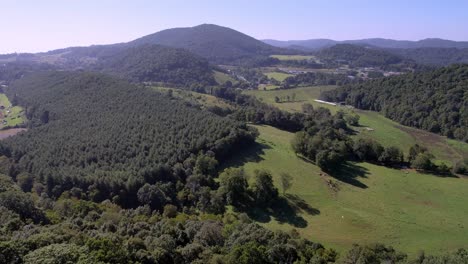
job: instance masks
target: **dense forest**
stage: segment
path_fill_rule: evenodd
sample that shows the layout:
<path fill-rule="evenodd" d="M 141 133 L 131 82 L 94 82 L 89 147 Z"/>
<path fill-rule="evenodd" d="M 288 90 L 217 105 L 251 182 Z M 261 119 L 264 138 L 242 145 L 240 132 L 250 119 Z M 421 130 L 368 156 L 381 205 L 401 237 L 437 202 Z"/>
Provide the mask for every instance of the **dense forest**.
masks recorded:
<path fill-rule="evenodd" d="M 242 33 L 229 28 L 208 24 L 204 24 L 195 27 L 187 28 L 178 28 L 165 30 L 140 38 L 129 43 L 129 45 L 156 44 L 173 47 L 186 49 L 205 58 L 215 63 L 226 63 L 263 55 L 266 56 L 273 54 L 281 54 L 287 52 L 294 52 L 271 46 Z"/>
<path fill-rule="evenodd" d="M 22 77 L 23 76 L 28 73 L 42 71 L 46 71 L 55 69 L 57 68 L 49 64 L 42 63 L 28 62 L 8 62 L 10 63 L 0 64 L 0 82 L 3 82 L 7 84 Z"/>
<path fill-rule="evenodd" d="M 380 111 L 387 117 L 404 125 L 411 126 L 440 134 L 463 141 L 468 142 L 468 65 L 454 65 L 449 67 L 439 69 L 429 72 L 423 72 L 373 80 L 359 84 L 341 87 L 335 90 L 325 92 L 321 95 L 322 99 L 330 101 L 344 101 L 348 104 L 360 109 Z"/>
<path fill-rule="evenodd" d="M 346 74 L 320 73 L 322 72 L 310 72 L 308 73 L 304 73 L 288 77 L 284 80 L 281 87 L 286 89 L 301 86 L 329 85 L 344 85 L 360 81 L 355 78 L 351 78 Z"/>
<path fill-rule="evenodd" d="M 442 66 L 446 66 L 451 64 L 462 63 L 468 63 L 468 48 L 459 49 L 455 48 L 441 48 L 429 47 L 427 48 L 403 49 L 388 49 L 387 51 L 403 57 L 414 61 L 419 64 L 430 65 Z"/>
<path fill-rule="evenodd" d="M 65 191 L 78 188 L 95 201 L 111 199 L 125 206 L 138 206 L 137 191 L 146 183 L 161 184 L 174 195 L 176 188 L 183 188 L 183 184 L 192 173 L 198 159 L 206 159 L 212 162 L 220 160 L 230 151 L 252 141 L 256 135 L 243 124 L 186 106 L 179 100 L 168 98 L 145 88 L 139 88 L 128 83 L 97 74 L 85 73 L 52 72 L 25 77 L 12 85 L 8 90 L 9 95 L 15 98 L 15 102 L 25 107 L 31 129 L 15 137 L 1 142 L 3 158 L 9 164 L 10 176 L 26 175 L 35 183 L 43 186 L 50 197 L 58 197 Z M 209 177 L 199 180 L 210 182 Z M 208 156 L 199 153 L 206 151 Z"/>
<path fill-rule="evenodd" d="M 95 67 L 99 70 L 108 73 L 119 76 L 134 82 L 160 82 L 181 87 L 202 86 L 212 85 L 216 84 L 213 76 L 213 72 L 212 68 L 206 60 L 195 55 L 185 50 L 166 47 L 155 45 L 144 45 L 136 47 L 125 49 L 117 53 L 113 56 L 100 59 Z"/>
<path fill-rule="evenodd" d="M 342 61 L 356 67 L 384 66 L 394 64 L 402 63 L 403 59 L 401 57 L 382 50 L 364 47 L 355 45 L 347 44 L 340 44 L 324 49 L 318 52 L 317 55 L 320 59 L 329 62 L 333 62 Z"/>
<path fill-rule="evenodd" d="M 172 205 L 165 206 L 163 213 L 154 212 L 148 205 L 126 210 L 108 200 L 101 203 L 82 200 L 77 191 L 66 192 L 57 200 L 51 199 L 37 187 L 32 193 L 25 193 L 7 176 L 0 174 L 0 262 L 11 264 L 40 264 L 71 263 L 88 264 L 103 263 L 122 264 L 133 263 L 137 264 L 174 263 L 233 263 L 245 264 L 256 263 L 333 263 L 340 257 L 341 263 L 422 263 L 426 264 L 449 263 L 466 263 L 468 259 L 468 251 L 462 250 L 440 256 L 433 256 L 422 253 L 414 259 L 392 248 L 379 244 L 364 246 L 356 245 L 341 257 L 334 250 L 300 237 L 299 233 L 294 229 L 289 232 L 273 232 L 253 223 L 246 214 L 227 213 L 216 215 L 203 213 L 177 212 Z"/>

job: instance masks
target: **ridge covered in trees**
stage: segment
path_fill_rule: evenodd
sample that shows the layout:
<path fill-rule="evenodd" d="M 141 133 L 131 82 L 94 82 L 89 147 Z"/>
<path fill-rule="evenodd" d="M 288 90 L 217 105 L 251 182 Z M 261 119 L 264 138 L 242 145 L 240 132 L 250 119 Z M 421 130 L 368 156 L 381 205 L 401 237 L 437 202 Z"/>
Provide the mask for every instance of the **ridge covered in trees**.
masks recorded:
<path fill-rule="evenodd" d="M 212 68 L 206 60 L 191 53 L 185 50 L 166 47 L 158 45 L 144 45 L 136 47 L 125 49 L 117 53 L 110 57 L 106 57 L 99 60 L 96 67 L 97 70 L 119 76 L 134 82 L 159 82 L 180 87 L 203 86 L 216 84 L 213 74 Z"/>
<path fill-rule="evenodd" d="M 186 28 L 177 28 L 164 30 L 135 40 L 129 43 L 129 45 L 156 44 L 173 47 L 186 49 L 207 59 L 212 62 L 217 63 L 231 62 L 240 59 L 258 56 L 267 56 L 273 54 L 280 54 L 286 52 L 283 49 L 271 46 L 242 33 L 232 29 L 215 25 L 207 24 Z"/>
<path fill-rule="evenodd" d="M 401 124 L 418 128 L 443 135 L 463 141 L 468 142 L 468 65 L 455 65 L 428 72 L 423 72 L 373 80 L 355 85 L 344 86 L 332 91 L 323 92 L 320 98 L 329 101 L 344 101 L 348 104 L 360 109 L 382 112 L 387 117 Z"/>
<path fill-rule="evenodd" d="M 404 62 L 403 58 L 383 50 L 371 48 L 349 44 L 337 44 L 337 45 L 321 50 L 317 52 L 317 56 L 322 60 L 328 63 L 334 63 L 342 61 L 348 63 L 354 67 L 386 66 L 395 64 L 399 64 Z"/>
<path fill-rule="evenodd" d="M 256 134 L 244 124 L 187 106 L 182 101 L 166 97 L 150 89 L 134 86 L 126 82 L 103 75 L 90 73 L 48 72 L 25 77 L 14 83 L 7 91 L 13 100 L 24 107 L 31 127 L 28 131 L 0 142 L 2 158 L 8 161 L 5 170 L 12 177 L 25 174 L 35 185 L 42 186 L 50 197 L 58 197 L 65 191 L 76 189 L 82 192 L 95 201 L 110 199 L 126 207 L 136 206 L 147 198 L 138 197 L 139 190 L 146 184 L 150 184 L 141 192 L 157 192 L 164 194 L 155 207 L 162 206 L 170 201 L 176 201 L 175 193 L 184 188 L 187 178 L 193 174 L 199 177 L 193 184 L 199 181 L 201 186 L 211 186 L 211 176 L 218 160 L 222 160 L 228 153 L 236 148 L 253 141 Z M 209 153 L 202 156 L 201 152 Z"/>

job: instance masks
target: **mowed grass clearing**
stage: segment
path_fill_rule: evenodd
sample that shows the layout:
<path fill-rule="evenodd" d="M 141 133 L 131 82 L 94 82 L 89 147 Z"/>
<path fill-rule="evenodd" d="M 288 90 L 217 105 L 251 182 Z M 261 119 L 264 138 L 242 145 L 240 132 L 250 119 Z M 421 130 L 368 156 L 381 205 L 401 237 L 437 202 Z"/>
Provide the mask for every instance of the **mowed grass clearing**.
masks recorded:
<path fill-rule="evenodd" d="M 295 61 L 305 60 L 316 59 L 316 57 L 312 55 L 271 55 L 270 57 L 285 61 L 290 60 L 297 60 Z"/>
<path fill-rule="evenodd" d="M 313 164 L 296 156 L 289 145 L 294 134 L 266 126 L 256 126 L 260 133 L 257 146 L 247 151 L 245 156 L 235 158 L 231 165 L 235 167 L 243 167 L 251 175 L 255 169 L 267 169 L 273 173 L 275 183 L 281 191 L 279 176 L 282 172 L 288 173 L 294 178 L 292 187 L 287 194 L 292 203 L 306 203 L 308 210 L 297 210 L 297 217 L 301 217 L 306 226 L 298 226 L 293 222 L 279 221 L 273 217 L 259 220 L 262 224 L 271 229 L 288 231 L 295 228 L 305 237 L 343 252 L 351 247 L 353 243 L 368 243 L 381 242 L 414 255 L 422 249 L 429 253 L 438 254 L 465 246 L 468 239 L 468 212 L 466 190 L 468 186 L 468 180 L 463 178 L 443 178 L 411 171 L 403 171 L 365 163 L 350 164 L 346 170 L 348 179 L 353 179 L 347 183 L 321 173 L 320 169 Z M 329 186 L 329 181 L 335 183 L 338 190 Z"/>
<path fill-rule="evenodd" d="M 231 83 L 235 83 L 237 81 L 228 74 L 218 71 L 214 71 L 214 75 L 215 81 L 219 84 L 224 84 L 228 81 L 231 81 Z"/>
<path fill-rule="evenodd" d="M 271 78 L 276 80 L 280 82 L 281 82 L 287 78 L 294 75 L 280 72 L 266 72 L 268 73 L 263 73 L 269 78 Z"/>
<path fill-rule="evenodd" d="M 4 106 L 4 109 L 0 110 L 1 113 L 0 118 L 0 129 L 19 126 L 24 124 L 25 120 L 25 115 L 24 110 L 22 107 L 18 106 L 14 106 L 10 108 L 11 104 L 11 103 L 5 94 L 1 93 L 0 94 L 0 106 Z M 3 123 L 3 120 L 6 120 L 6 124 Z"/>

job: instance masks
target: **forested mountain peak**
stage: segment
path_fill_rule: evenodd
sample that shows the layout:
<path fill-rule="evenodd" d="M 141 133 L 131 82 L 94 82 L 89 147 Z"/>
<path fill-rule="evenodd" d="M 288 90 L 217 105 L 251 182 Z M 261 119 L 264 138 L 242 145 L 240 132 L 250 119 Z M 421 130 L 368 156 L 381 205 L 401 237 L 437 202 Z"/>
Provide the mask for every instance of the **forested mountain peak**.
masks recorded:
<path fill-rule="evenodd" d="M 284 52 L 282 50 L 264 43 L 252 37 L 230 28 L 220 26 L 211 24 L 204 24 L 193 27 L 179 28 L 168 29 L 140 38 L 128 43 L 129 45 L 156 44 L 186 49 L 206 58 L 210 60 L 219 62 L 228 59 L 237 59 L 250 56 L 267 55 Z"/>

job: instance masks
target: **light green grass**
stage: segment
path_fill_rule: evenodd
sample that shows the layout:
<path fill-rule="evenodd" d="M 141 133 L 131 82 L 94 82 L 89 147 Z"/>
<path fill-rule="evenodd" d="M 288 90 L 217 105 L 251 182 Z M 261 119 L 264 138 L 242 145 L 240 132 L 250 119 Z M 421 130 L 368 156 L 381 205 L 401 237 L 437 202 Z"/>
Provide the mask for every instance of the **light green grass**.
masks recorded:
<path fill-rule="evenodd" d="M 314 59 L 317 57 L 310 55 L 271 55 L 270 57 L 285 61 L 290 60 L 305 60 Z"/>
<path fill-rule="evenodd" d="M 313 164 L 296 157 L 289 144 L 294 134 L 266 126 L 256 126 L 260 132 L 257 148 L 249 156 L 239 157 L 233 162 L 233 166 L 242 166 L 250 175 L 256 169 L 268 169 L 273 173 L 275 184 L 279 183 L 279 173 L 284 172 L 291 174 L 294 179 L 292 188 L 288 191 L 289 195 L 296 195 L 311 207 L 319 211 L 319 214 L 311 214 L 303 210 L 298 212 L 298 217 L 302 217 L 307 223 L 306 227 L 296 227 L 289 223 L 281 223 L 272 218 L 262 224 L 269 228 L 288 231 L 295 227 L 304 237 L 344 252 L 354 243 L 366 243 L 381 242 L 414 255 L 421 249 L 434 254 L 452 250 L 465 246 L 468 238 L 468 212 L 466 190 L 468 186 L 468 180 L 459 178 L 444 178 L 412 172 L 406 172 L 365 163 L 353 164 L 357 182 L 366 188 L 358 187 L 335 179 L 321 173 L 320 169 Z M 335 191 L 326 183 L 330 180 L 337 183 L 340 191 Z"/>
<path fill-rule="evenodd" d="M 336 112 L 337 108 L 315 102 L 314 99 L 318 98 L 321 92 L 331 90 L 336 88 L 336 86 L 314 86 L 310 87 L 304 87 L 292 89 L 279 90 L 269 91 L 261 91 L 249 90 L 244 92 L 247 94 L 252 95 L 258 98 L 264 102 L 274 105 L 279 108 L 286 111 L 297 112 L 302 111 L 302 105 L 305 103 L 310 103 L 316 107 L 320 106 L 325 107 L 329 109 L 333 112 Z M 275 103 L 275 96 L 282 98 L 288 96 L 292 97 L 295 93 L 296 102 L 291 102 Z"/>
<path fill-rule="evenodd" d="M 280 82 L 284 81 L 287 78 L 294 75 L 280 72 L 266 72 L 268 73 L 263 73 L 269 78 L 271 78 L 276 80 Z"/>
<path fill-rule="evenodd" d="M 0 94 L 0 106 L 4 106 L 5 108 L 4 110 L 0 110 L 2 114 L 0 120 L 0 129 L 11 127 L 19 126 L 25 123 L 25 115 L 24 110 L 21 106 L 16 106 L 9 108 L 11 105 L 11 103 L 5 94 L 1 93 Z M 7 121 L 6 125 L 3 124 L 3 120 Z M 9 113 L 7 112 L 10 111 Z"/>
<path fill-rule="evenodd" d="M 315 107 L 323 107 L 328 109 L 333 113 L 339 110 L 350 111 L 355 111 L 360 117 L 360 127 L 353 128 L 359 132 L 355 137 L 369 137 L 379 142 L 386 147 L 391 146 L 399 147 L 406 155 L 410 147 L 416 143 L 427 147 L 431 153 L 435 155 L 437 162 L 443 162 L 450 165 L 464 157 L 468 157 L 468 144 L 459 141 L 449 140 L 445 137 L 425 131 L 403 126 L 383 116 L 379 113 L 370 111 L 354 110 L 350 110 L 344 107 L 334 106 L 315 102 L 314 100 L 317 99 L 322 91 L 330 90 L 336 88 L 336 86 L 319 86 L 315 87 L 304 87 L 284 90 L 264 91 L 246 91 L 245 93 L 255 96 L 264 102 L 271 104 L 283 110 L 293 112 L 301 112 L 303 103 L 310 103 Z M 282 98 L 286 96 L 291 96 L 296 93 L 296 102 L 289 102 L 275 103 L 275 96 Z M 373 129 L 371 132 L 367 128 Z"/>
<path fill-rule="evenodd" d="M 237 81 L 229 75 L 225 73 L 217 71 L 214 71 L 214 75 L 215 81 L 219 84 L 223 84 L 227 82 L 228 81 L 232 81 L 230 82 L 234 83 Z"/>

